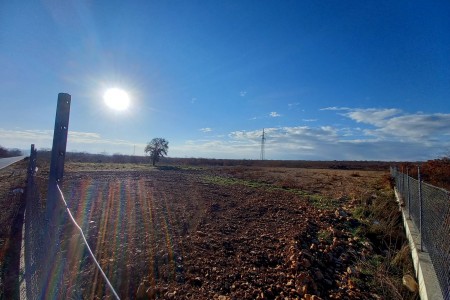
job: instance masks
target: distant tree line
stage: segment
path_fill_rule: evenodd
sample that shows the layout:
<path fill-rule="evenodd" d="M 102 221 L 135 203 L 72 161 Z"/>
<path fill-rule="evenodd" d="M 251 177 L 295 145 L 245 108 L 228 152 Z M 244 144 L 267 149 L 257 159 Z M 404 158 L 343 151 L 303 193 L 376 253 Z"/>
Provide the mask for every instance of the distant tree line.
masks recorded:
<path fill-rule="evenodd" d="M 5 147 L 0 146 L 0 158 L 13 157 L 18 156 L 22 156 L 23 154 L 21 150 L 15 148 L 11 149 L 3 148 Z"/>
<path fill-rule="evenodd" d="M 84 152 L 66 152 L 66 161 L 71 162 L 78 162 L 101 163 L 148 163 L 148 157 L 142 156 L 125 155 L 117 153 L 111 155 L 103 153 L 104 154 L 95 154 Z M 51 156 L 51 149 L 39 149 L 37 154 L 39 159 L 50 160 Z"/>
<path fill-rule="evenodd" d="M 429 160 L 425 162 L 404 162 L 397 165 L 399 171 L 408 172 L 409 176 L 418 179 L 418 167 L 420 166 L 421 179 L 425 182 L 444 189 L 450 192 L 450 156 L 445 156 L 439 159 Z"/>
<path fill-rule="evenodd" d="M 194 158 L 160 157 L 159 160 L 160 164 L 174 166 L 219 166 L 230 167 L 234 166 L 251 167 L 274 167 L 297 168 L 341 169 L 348 170 L 374 170 L 385 171 L 389 170 L 389 166 L 399 164 L 394 162 L 372 161 L 317 161 L 295 160 L 269 160 L 233 159 Z M 142 164 L 149 163 L 149 156 L 141 156 L 125 155 L 117 153 L 112 155 L 103 153 L 101 154 L 93 154 L 85 152 L 66 152 L 66 161 L 79 162 L 104 163 L 140 163 Z M 51 154 L 50 149 L 40 149 L 38 152 L 38 159 L 50 160 Z M 150 156 L 150 164 L 152 160 Z"/>

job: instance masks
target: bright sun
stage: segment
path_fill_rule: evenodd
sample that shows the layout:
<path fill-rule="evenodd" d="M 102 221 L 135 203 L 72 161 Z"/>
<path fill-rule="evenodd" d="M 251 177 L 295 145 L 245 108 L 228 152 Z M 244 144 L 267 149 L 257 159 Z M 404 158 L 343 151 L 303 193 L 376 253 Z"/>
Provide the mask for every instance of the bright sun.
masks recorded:
<path fill-rule="evenodd" d="M 111 88 L 107 90 L 106 91 L 103 97 L 105 102 L 107 106 L 115 110 L 123 110 L 127 109 L 130 103 L 129 97 L 127 93 L 123 90 L 118 88 Z"/>

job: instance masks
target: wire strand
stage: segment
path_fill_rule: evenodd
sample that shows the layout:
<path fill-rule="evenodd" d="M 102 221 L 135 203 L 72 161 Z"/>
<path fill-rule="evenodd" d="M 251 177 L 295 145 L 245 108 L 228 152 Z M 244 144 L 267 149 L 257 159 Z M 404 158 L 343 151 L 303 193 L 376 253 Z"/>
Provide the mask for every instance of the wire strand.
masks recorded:
<path fill-rule="evenodd" d="M 77 227 L 81 234 L 87 248 L 91 256 L 102 275 L 106 282 L 108 286 L 116 298 L 116 299 L 120 300 L 120 299 L 118 295 L 108 279 L 106 275 L 99 264 L 92 251 L 83 232 L 82 228 L 78 225 L 76 221 L 73 217 L 68 207 L 63 194 L 58 184 L 57 183 L 57 187 L 60 193 L 61 197 L 61 198 L 70 217 L 75 226 Z"/>

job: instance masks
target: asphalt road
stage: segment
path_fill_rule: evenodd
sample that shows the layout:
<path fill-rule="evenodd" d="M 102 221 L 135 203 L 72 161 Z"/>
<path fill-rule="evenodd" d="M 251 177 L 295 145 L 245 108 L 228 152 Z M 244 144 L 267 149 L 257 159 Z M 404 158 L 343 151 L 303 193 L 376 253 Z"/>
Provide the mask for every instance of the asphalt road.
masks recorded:
<path fill-rule="evenodd" d="M 0 160 L 0 169 L 2 169 L 12 164 L 25 158 L 27 156 L 20 156 L 16 157 L 2 158 Z"/>

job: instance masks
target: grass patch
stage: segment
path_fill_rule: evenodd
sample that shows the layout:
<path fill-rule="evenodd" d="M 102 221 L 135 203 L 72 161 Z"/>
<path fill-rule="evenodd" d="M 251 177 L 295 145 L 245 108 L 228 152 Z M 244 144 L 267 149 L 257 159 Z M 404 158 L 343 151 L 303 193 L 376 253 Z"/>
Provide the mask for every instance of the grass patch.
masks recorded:
<path fill-rule="evenodd" d="M 247 187 L 256 188 L 268 188 L 273 187 L 272 185 L 255 181 L 241 179 L 229 177 L 215 176 L 204 176 L 203 178 L 204 182 L 220 185 L 225 186 L 238 185 L 242 185 Z"/>
<path fill-rule="evenodd" d="M 324 197 L 320 195 L 316 194 L 310 194 L 308 195 L 310 203 L 310 204 L 319 209 L 334 209 L 338 207 L 339 207 L 339 201 L 334 199 Z"/>
<path fill-rule="evenodd" d="M 317 236 L 320 239 L 318 240 L 322 240 L 328 243 L 329 244 L 331 244 L 333 240 L 333 236 L 331 231 L 330 230 L 322 229 L 318 231 Z"/>
<path fill-rule="evenodd" d="M 295 188 L 281 187 L 275 184 L 268 183 L 250 180 L 241 179 L 232 177 L 214 176 L 204 176 L 203 181 L 208 183 L 220 185 L 225 186 L 240 185 L 245 186 L 251 188 L 260 189 L 264 189 L 272 191 L 281 191 L 291 193 L 299 196 L 303 196 L 307 197 L 311 205 L 317 208 L 322 209 L 336 209 L 339 205 L 339 201 L 337 200 L 324 197 L 321 195 L 312 193 L 299 189 Z"/>
<path fill-rule="evenodd" d="M 121 163 L 103 163 L 81 162 L 69 162 L 65 164 L 65 172 L 81 172 L 86 171 L 90 172 L 95 171 L 148 171 L 157 169 L 150 164 Z"/>
<path fill-rule="evenodd" d="M 418 299 L 418 295 L 409 291 L 402 283 L 402 278 L 405 274 L 414 276 L 414 270 L 410 252 L 404 231 L 401 216 L 396 202 L 388 181 L 379 181 L 380 189 L 369 199 L 363 199 L 354 208 L 351 214 L 361 225 L 350 229 L 351 233 L 359 237 L 363 240 L 370 241 L 376 254 L 361 260 L 356 263 L 356 267 L 359 271 L 359 276 L 352 277 L 352 280 L 360 286 L 373 290 L 384 299 Z"/>

